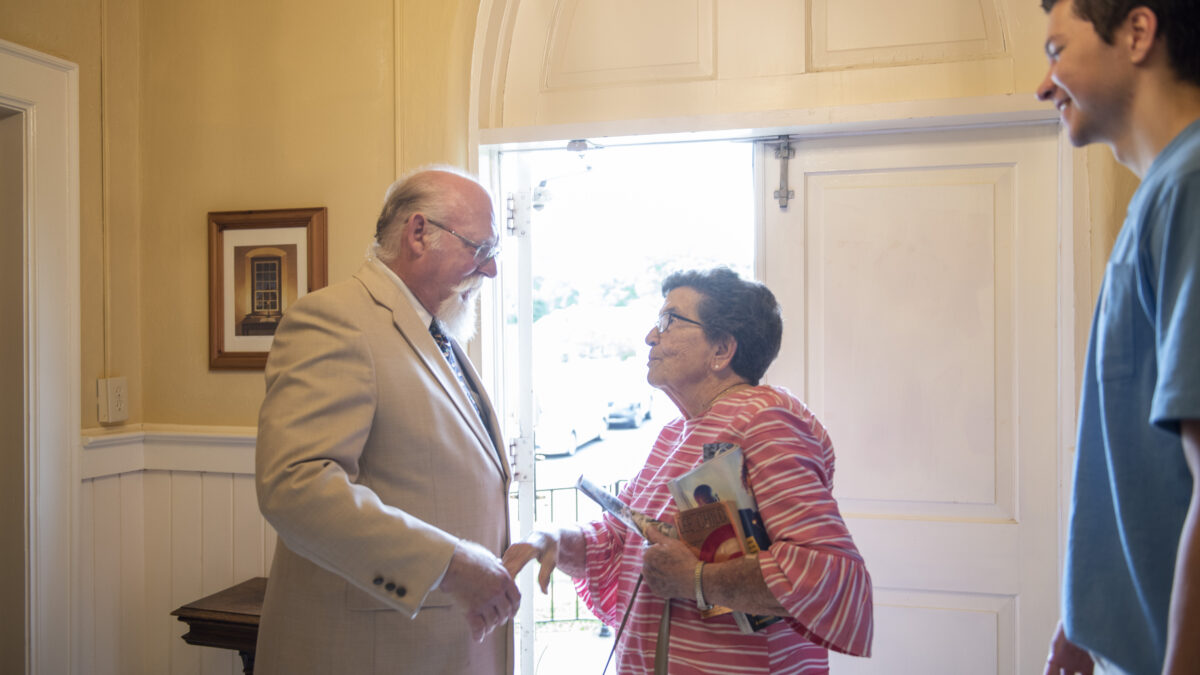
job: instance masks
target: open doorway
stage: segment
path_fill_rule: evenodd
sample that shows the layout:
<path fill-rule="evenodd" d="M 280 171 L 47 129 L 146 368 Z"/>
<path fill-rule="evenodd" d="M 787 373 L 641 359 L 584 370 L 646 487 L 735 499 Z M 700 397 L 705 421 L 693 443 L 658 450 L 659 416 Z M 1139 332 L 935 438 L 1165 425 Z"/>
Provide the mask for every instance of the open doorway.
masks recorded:
<path fill-rule="evenodd" d="M 520 437 L 522 411 L 532 420 L 532 442 L 516 448 L 533 455 L 531 473 L 519 472 L 515 487 L 533 508 L 515 509 L 514 536 L 534 526 L 594 519 L 599 511 L 573 488 L 580 474 L 611 490 L 635 476 L 663 424 L 679 414 L 672 403 L 646 383 L 647 334 L 662 302 L 661 283 L 670 271 L 726 265 L 745 277 L 754 277 L 757 228 L 753 142 L 719 141 L 601 147 L 586 141 L 564 142 L 555 149 L 498 153 L 500 194 L 526 192 L 529 212 L 527 229 L 508 243 L 500 280 L 502 317 L 500 410 L 508 439 Z M 604 662 L 614 637 L 578 602 L 570 579 L 556 571 L 549 596 L 523 590 L 532 601 L 519 620 L 523 673 L 572 672 L 571 664 Z"/>
<path fill-rule="evenodd" d="M 513 228 L 499 282 L 505 317 L 495 324 L 501 346 L 488 352 L 502 372 L 496 388 L 515 453 L 521 523 L 513 525 L 516 537 L 537 521 L 591 519 L 597 512 L 569 486 L 580 473 L 609 488 L 641 467 L 657 426 L 675 414 L 655 407 L 639 429 L 602 428 L 605 439 L 588 441 L 577 430 L 572 449 L 536 448 L 537 400 L 575 409 L 603 390 L 624 363 L 635 373 L 646 357 L 643 339 L 661 301 L 656 282 L 667 269 L 725 263 L 768 284 L 782 304 L 785 328 L 782 350 L 764 380 L 799 395 L 831 431 L 839 458 L 834 494 L 874 580 L 877 630 L 872 660 L 831 656 L 835 673 L 1025 672 L 1033 668 L 1055 621 L 1058 497 L 1054 477 L 1061 458 L 1058 431 L 1069 427 L 1071 405 L 1056 407 L 1056 395 L 1073 390 L 1067 321 L 1054 307 L 1076 308 L 1069 272 L 1071 253 L 1056 242 L 1079 240 L 1054 208 L 1062 137 L 1049 122 L 805 137 L 789 163 L 771 158 L 773 142 L 711 144 L 712 156 L 729 147 L 723 175 L 698 152 L 707 144 L 562 149 L 494 155 L 503 194 L 515 194 Z M 559 576 L 551 603 L 531 586 L 523 587 L 521 673 L 575 672 L 558 658 L 601 668 L 612 640 L 587 627 L 588 609 L 574 607 L 571 582 Z M 612 188 L 600 179 L 600 161 L 627 152 L 630 159 Z M 645 433 L 622 454 L 615 440 Z M 656 152 L 679 151 L 683 167 Z M 624 385 L 641 378 L 614 376 Z"/>

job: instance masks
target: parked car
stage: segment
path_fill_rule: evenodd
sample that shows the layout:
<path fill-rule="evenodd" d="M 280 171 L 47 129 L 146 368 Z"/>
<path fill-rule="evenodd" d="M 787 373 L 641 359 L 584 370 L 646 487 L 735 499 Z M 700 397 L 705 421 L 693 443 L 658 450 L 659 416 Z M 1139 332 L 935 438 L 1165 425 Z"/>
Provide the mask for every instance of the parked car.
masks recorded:
<path fill-rule="evenodd" d="M 535 452 L 546 456 L 559 455 L 574 455 L 579 448 L 593 441 L 603 439 L 608 426 L 606 401 L 589 392 L 562 391 L 553 396 L 540 397 L 534 428 Z"/>
<path fill-rule="evenodd" d="M 610 428 L 620 426 L 638 428 L 651 416 L 656 390 L 646 382 L 646 365 L 638 359 L 628 359 L 623 361 L 613 362 L 605 370 L 604 388 L 607 395 L 607 406 L 606 420 Z"/>
<path fill-rule="evenodd" d="M 610 428 L 619 426 L 638 428 L 651 417 L 655 390 L 643 381 L 639 383 L 635 382 L 624 388 L 618 388 L 611 393 L 607 406 L 606 422 Z"/>

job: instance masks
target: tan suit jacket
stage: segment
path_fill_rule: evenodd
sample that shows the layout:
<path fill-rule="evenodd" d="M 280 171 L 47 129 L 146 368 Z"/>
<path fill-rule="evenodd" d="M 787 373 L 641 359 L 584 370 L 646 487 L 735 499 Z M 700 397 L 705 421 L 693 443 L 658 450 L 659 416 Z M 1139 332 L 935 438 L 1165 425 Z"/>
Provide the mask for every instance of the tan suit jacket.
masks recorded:
<path fill-rule="evenodd" d="M 265 599 L 258 640 L 256 670 L 260 675 L 311 673 L 465 673 L 489 675 L 512 672 L 512 623 L 478 643 L 472 641 L 464 613 L 435 589 L 460 537 L 476 542 L 500 556 L 508 545 L 508 469 L 499 450 L 503 445 L 492 406 L 465 354 L 455 345 L 459 362 L 476 389 L 489 423 L 483 423 L 408 299 L 377 262 L 369 261 L 349 280 L 305 296 L 288 309 L 276 333 L 266 368 L 267 392 L 259 418 L 256 476 L 260 508 L 279 536 Z"/>

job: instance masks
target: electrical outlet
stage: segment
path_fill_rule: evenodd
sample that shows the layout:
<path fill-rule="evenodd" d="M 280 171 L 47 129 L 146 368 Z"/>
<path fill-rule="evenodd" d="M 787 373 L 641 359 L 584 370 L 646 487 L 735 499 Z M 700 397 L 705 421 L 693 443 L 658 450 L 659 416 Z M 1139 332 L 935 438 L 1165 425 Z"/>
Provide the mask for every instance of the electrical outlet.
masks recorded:
<path fill-rule="evenodd" d="M 129 415 L 127 380 L 125 377 L 114 377 L 97 379 L 97 395 L 98 417 L 101 423 L 111 424 L 126 421 Z"/>
<path fill-rule="evenodd" d="M 128 402 L 127 380 L 125 377 L 109 378 L 109 403 L 112 419 L 116 422 L 126 421 L 129 417 Z"/>

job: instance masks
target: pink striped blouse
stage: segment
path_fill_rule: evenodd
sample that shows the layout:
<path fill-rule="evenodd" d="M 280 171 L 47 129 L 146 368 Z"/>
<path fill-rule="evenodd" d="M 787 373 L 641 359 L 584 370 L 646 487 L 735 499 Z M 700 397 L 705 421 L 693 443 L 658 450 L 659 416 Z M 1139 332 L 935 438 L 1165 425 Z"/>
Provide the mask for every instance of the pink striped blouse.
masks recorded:
<path fill-rule="evenodd" d="M 823 426 L 806 406 L 784 389 L 760 385 L 722 398 L 707 413 L 692 420 L 677 419 L 663 428 L 643 469 L 621 493 L 621 500 L 649 516 L 673 523 L 678 511 L 666 484 L 701 463 L 703 443 L 730 442 L 743 448 L 749 480 L 772 545 L 757 555 L 766 583 L 791 616 L 750 635 L 740 633 L 730 614 L 702 620 L 693 601 L 672 600 L 669 659 L 671 674 L 827 674 L 827 649 L 869 657 L 873 628 L 872 589 L 869 574 L 831 494 L 834 465 L 833 446 Z M 586 576 L 575 581 L 580 597 L 601 620 L 615 628 L 621 620 L 641 570 L 644 541 L 608 515 L 586 526 Z M 618 673 L 653 673 L 658 628 L 665 601 L 653 595 L 644 583 L 633 600 L 633 609 L 617 646 Z"/>

